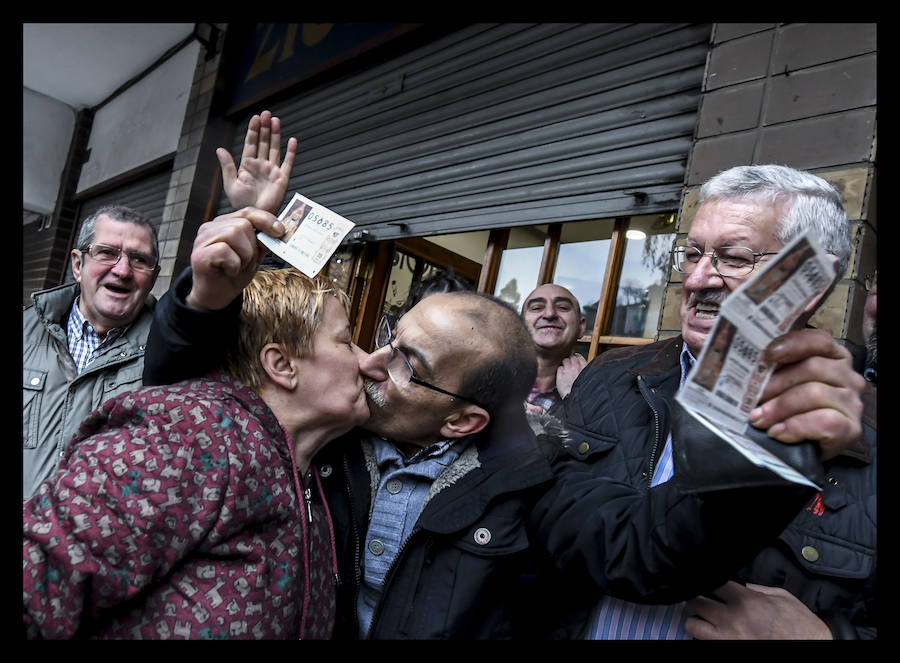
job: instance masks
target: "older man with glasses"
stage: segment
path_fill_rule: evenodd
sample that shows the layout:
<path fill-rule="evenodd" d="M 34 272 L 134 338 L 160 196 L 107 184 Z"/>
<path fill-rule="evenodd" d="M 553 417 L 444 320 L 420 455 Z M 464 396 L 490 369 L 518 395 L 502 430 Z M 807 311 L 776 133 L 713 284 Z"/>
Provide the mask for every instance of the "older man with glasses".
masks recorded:
<path fill-rule="evenodd" d="M 815 441 L 820 447 L 827 477 L 823 490 L 730 581 L 686 604 L 640 605 L 608 597 L 596 602 L 586 630 L 589 639 L 733 639 L 795 639 L 875 637 L 875 435 L 860 423 L 862 378 L 853 371 L 850 353 L 822 330 L 795 330 L 821 349 L 815 357 L 775 372 L 749 422 L 782 442 Z M 673 476 L 671 418 L 674 397 L 715 325 L 723 301 L 798 234 L 810 229 L 821 246 L 834 258 L 838 274 L 845 274 L 851 254 L 849 225 L 839 192 L 820 177 L 782 165 L 739 166 L 722 172 L 701 187 L 699 208 L 691 222 L 684 245 L 673 249 L 673 268 L 682 275 L 681 335 L 643 346 L 606 352 L 586 368 L 564 404 L 573 457 L 580 458 L 584 471 L 653 492 L 663 490 Z M 862 429 L 867 435 L 845 448 L 834 448 L 835 440 L 854 440 Z M 805 324 L 825 295 L 807 309 L 799 323 Z M 781 363 L 776 343 L 769 358 Z M 651 522 L 632 524 L 651 533 Z M 793 390 L 791 398 L 774 397 Z"/>
<path fill-rule="evenodd" d="M 158 243 L 156 230 L 146 217 L 131 208 L 117 205 L 102 208 L 84 220 L 71 256 L 71 267 L 75 282 L 31 294 L 32 303 L 23 312 L 23 500 L 28 499 L 42 481 L 53 473 L 82 419 L 109 398 L 141 386 L 145 346 L 151 323 L 154 300 L 150 293 L 158 274 Z"/>

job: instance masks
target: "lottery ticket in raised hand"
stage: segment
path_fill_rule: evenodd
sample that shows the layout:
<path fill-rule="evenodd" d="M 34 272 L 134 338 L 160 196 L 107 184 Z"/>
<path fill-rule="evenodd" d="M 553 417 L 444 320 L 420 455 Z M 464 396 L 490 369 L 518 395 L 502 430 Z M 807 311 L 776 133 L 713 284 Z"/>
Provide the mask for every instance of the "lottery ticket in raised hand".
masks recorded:
<path fill-rule="evenodd" d="M 285 233 L 279 238 L 274 238 L 261 232 L 257 234 L 260 241 L 275 254 L 310 277 L 314 277 L 328 261 L 343 239 L 355 224 L 327 208 L 295 192 L 291 201 L 277 217 L 286 227 Z"/>

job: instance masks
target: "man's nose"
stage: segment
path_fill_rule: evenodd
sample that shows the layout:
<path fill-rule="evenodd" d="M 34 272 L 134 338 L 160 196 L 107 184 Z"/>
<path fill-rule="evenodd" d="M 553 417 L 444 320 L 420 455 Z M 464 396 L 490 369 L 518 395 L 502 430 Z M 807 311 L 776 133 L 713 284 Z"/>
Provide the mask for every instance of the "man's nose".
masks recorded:
<path fill-rule="evenodd" d="M 699 290 L 714 287 L 719 287 L 723 282 L 723 278 L 718 272 L 713 264 L 712 256 L 708 255 L 703 255 L 690 274 L 686 274 L 683 283 L 684 287 L 694 290 Z"/>
<path fill-rule="evenodd" d="M 548 307 L 544 309 L 539 317 L 546 319 L 553 319 L 558 317 L 558 313 L 553 307 Z"/>
<path fill-rule="evenodd" d="M 385 346 L 370 353 L 366 352 L 354 344 L 353 347 L 356 353 L 360 372 L 365 376 L 380 382 L 388 379 L 387 365 L 390 354 L 390 350 L 389 346 Z"/>
<path fill-rule="evenodd" d="M 121 278 L 125 278 L 133 274 L 133 269 L 131 266 L 128 256 L 123 253 L 115 265 L 110 270 Z"/>

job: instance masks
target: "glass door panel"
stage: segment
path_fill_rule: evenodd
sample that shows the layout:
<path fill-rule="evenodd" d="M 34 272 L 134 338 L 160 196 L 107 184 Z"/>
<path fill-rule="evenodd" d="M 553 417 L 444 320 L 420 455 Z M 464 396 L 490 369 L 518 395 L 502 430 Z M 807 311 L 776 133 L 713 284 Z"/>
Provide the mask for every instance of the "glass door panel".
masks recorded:
<path fill-rule="evenodd" d="M 606 269 L 614 224 L 614 220 L 603 220 L 569 223 L 564 225 L 561 233 L 559 250 L 552 282 L 570 290 L 578 300 L 582 310 L 582 314 L 586 319 L 586 336 L 590 336 L 594 327 Z"/>
<path fill-rule="evenodd" d="M 525 298 L 537 285 L 542 257 L 547 234 L 547 225 L 511 228 L 506 248 L 502 253 L 494 295 L 511 304 L 517 311 L 521 310 Z"/>
<path fill-rule="evenodd" d="M 674 214 L 664 214 L 632 217 L 627 230 L 623 264 L 618 286 L 614 311 L 607 335 L 618 336 L 651 338 L 655 337 L 670 263 L 670 252 L 676 235 L 674 231 Z"/>

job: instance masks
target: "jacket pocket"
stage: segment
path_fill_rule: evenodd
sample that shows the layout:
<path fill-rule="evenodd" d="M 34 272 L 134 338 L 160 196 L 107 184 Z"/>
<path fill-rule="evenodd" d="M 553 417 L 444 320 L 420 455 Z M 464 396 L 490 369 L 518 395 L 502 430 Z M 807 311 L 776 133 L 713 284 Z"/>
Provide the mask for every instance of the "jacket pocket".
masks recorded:
<path fill-rule="evenodd" d="M 96 408 L 108 400 L 124 392 L 138 390 L 142 385 L 142 363 L 136 362 L 122 367 L 113 374 L 104 377 L 102 385 L 102 395 L 99 402 L 95 404 Z"/>
<path fill-rule="evenodd" d="M 782 533 L 781 538 L 792 552 L 798 564 L 808 575 L 858 580 L 868 578 L 873 572 L 875 557 L 875 549 L 864 543 L 851 542 L 845 539 L 816 532 L 789 530 Z"/>
<path fill-rule="evenodd" d="M 23 376 L 23 448 L 36 448 L 38 444 L 38 429 L 43 393 L 46 381 L 47 372 L 43 370 L 24 368 Z"/>
<path fill-rule="evenodd" d="M 579 460 L 586 460 L 600 454 L 605 454 L 618 445 L 618 440 L 604 435 L 598 434 L 580 428 L 570 427 L 569 434 L 563 443 L 563 447 L 566 451 L 569 457 Z"/>
<path fill-rule="evenodd" d="M 488 515 L 464 531 L 454 544 L 470 554 L 487 557 L 498 555 L 510 555 L 526 549 L 530 544 L 521 519 L 516 517 Z"/>

